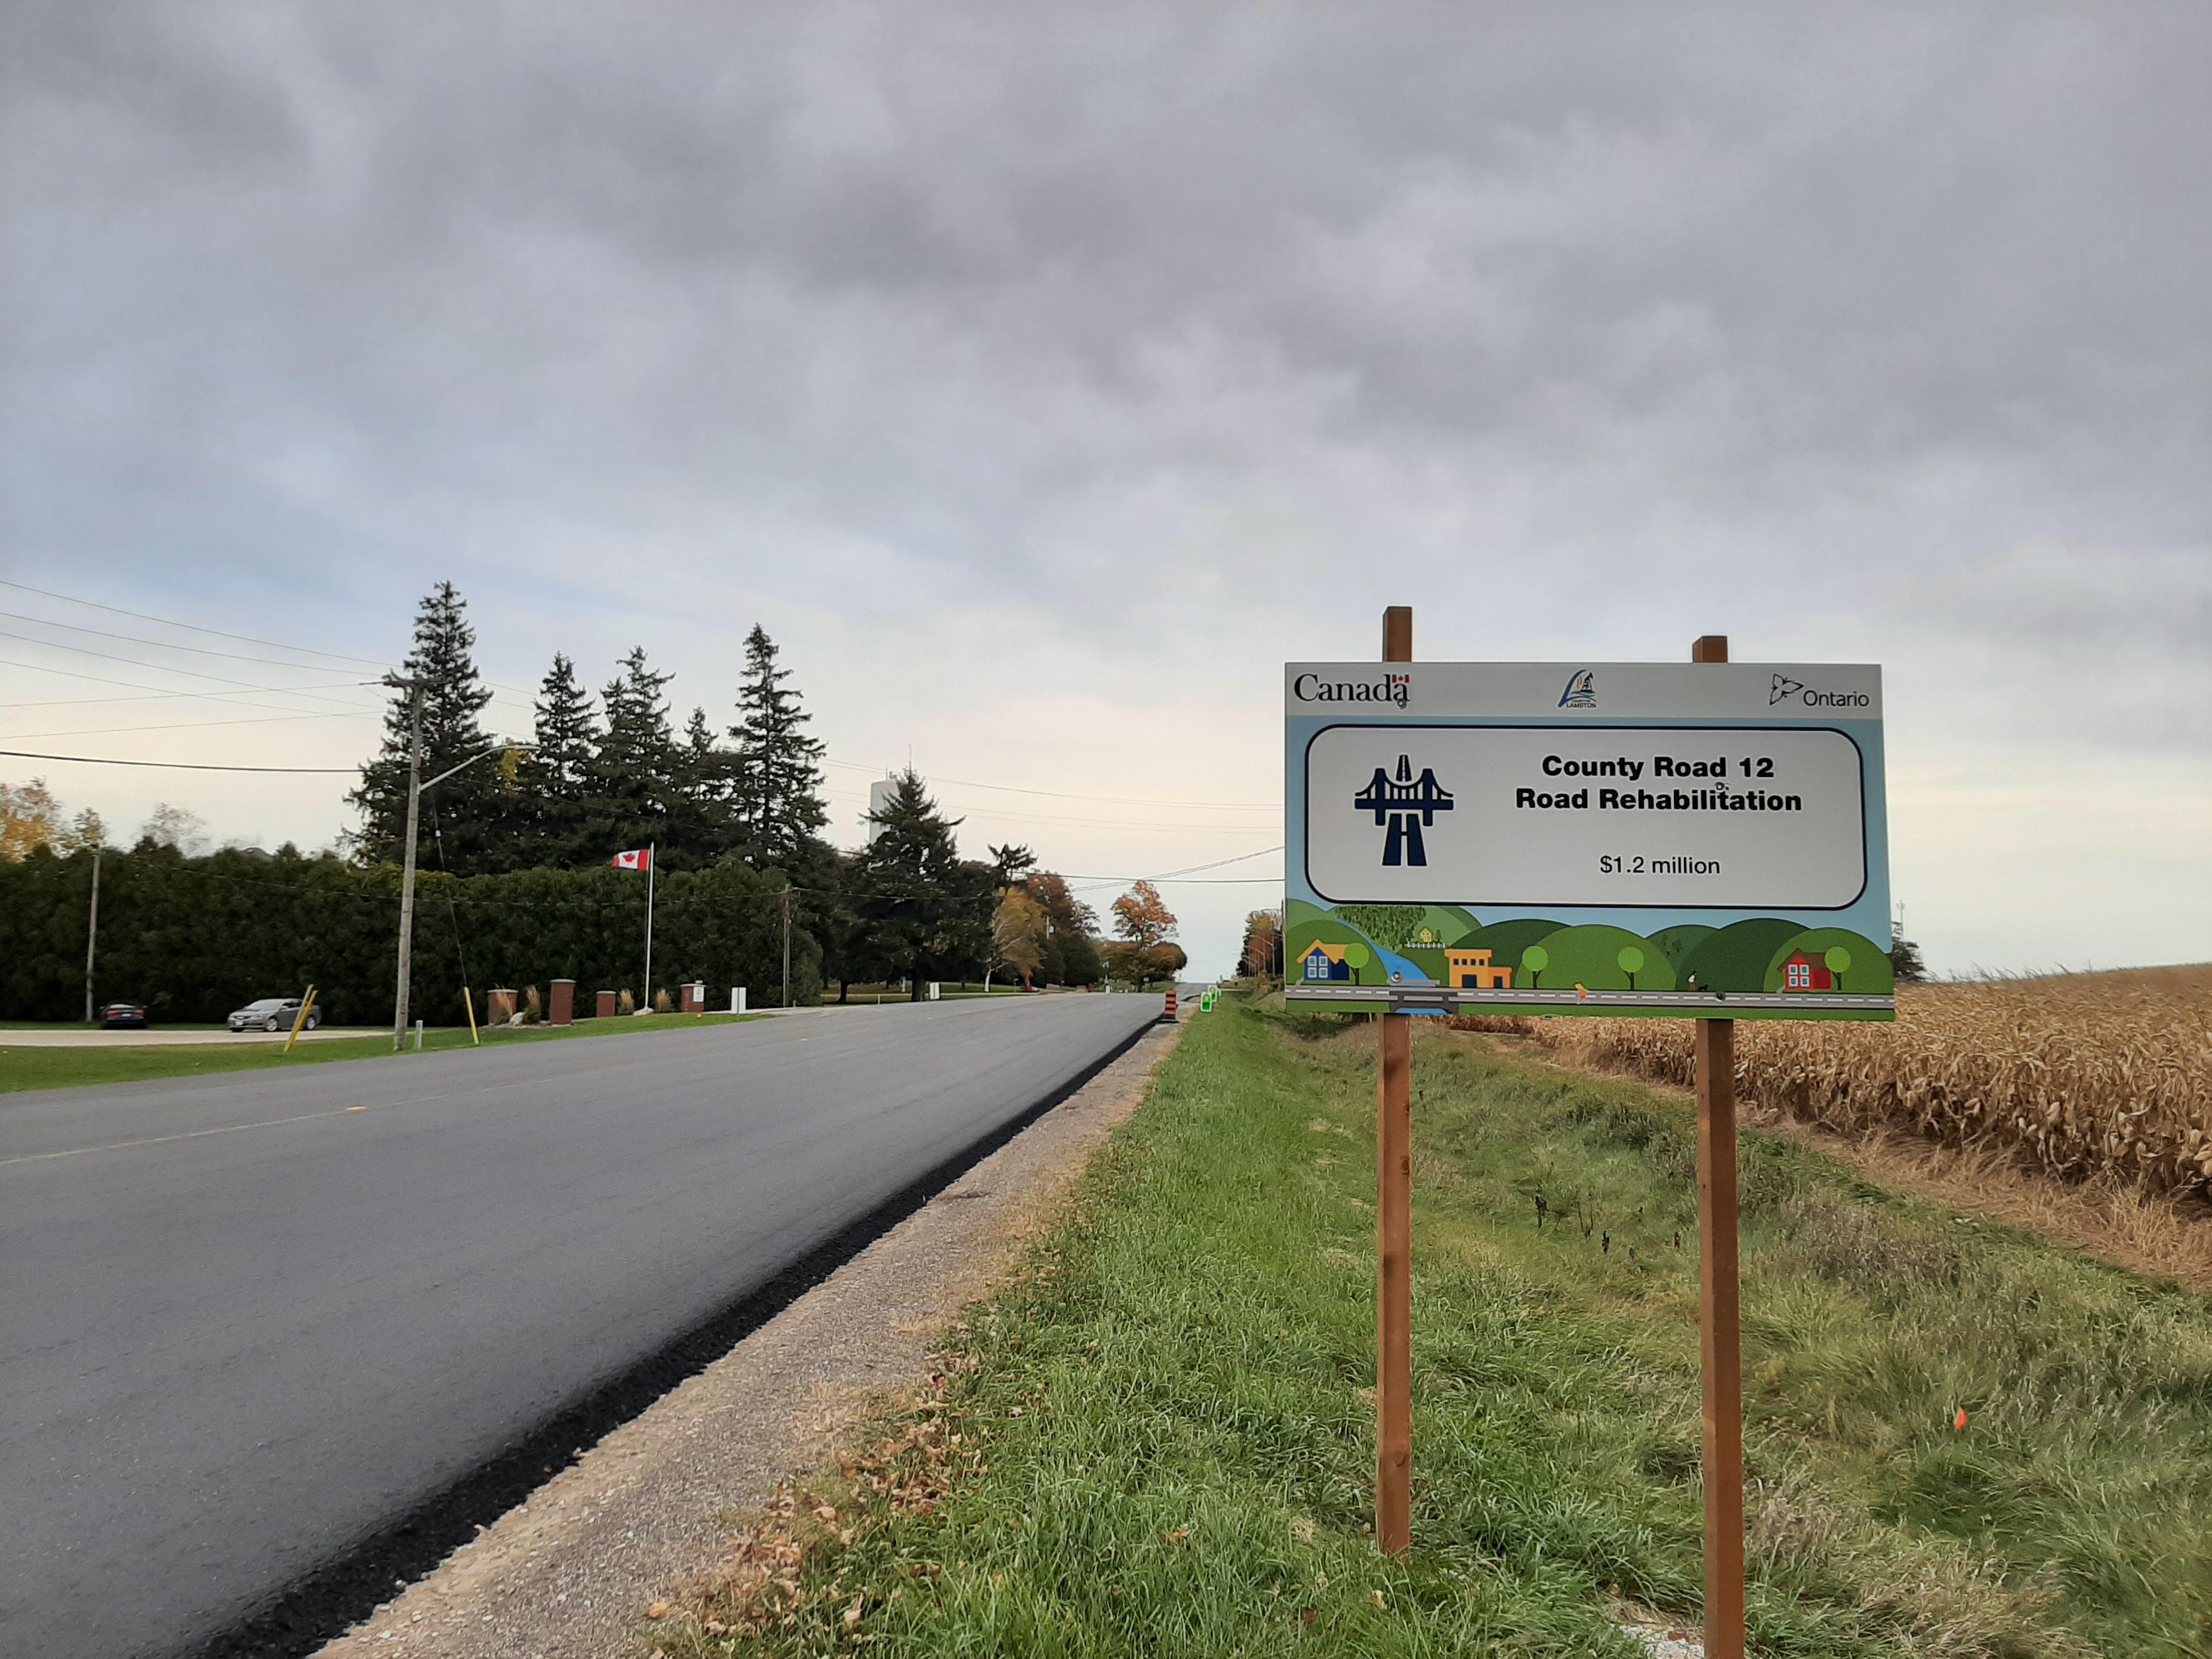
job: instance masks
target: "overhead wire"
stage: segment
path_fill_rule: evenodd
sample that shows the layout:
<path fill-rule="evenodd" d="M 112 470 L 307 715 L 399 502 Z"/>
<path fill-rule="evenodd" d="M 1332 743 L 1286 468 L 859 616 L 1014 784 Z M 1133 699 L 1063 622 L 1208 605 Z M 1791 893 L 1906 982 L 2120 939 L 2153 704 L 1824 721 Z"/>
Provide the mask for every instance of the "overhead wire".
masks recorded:
<path fill-rule="evenodd" d="M 61 755 L 0 749 L 0 756 L 68 763 L 85 763 L 168 769 L 250 773 L 356 775 L 361 771 L 359 767 L 328 768 L 250 766 L 139 760 Z"/>
<path fill-rule="evenodd" d="M 218 650 L 68 623 L 32 615 L 0 610 L 0 617 L 165 650 L 174 651 L 309 672 L 339 672 L 333 670 L 320 670 L 313 663 L 287 662 L 270 658 Z M 53 641 L 57 648 L 71 648 Z M 287 646 L 276 649 L 293 650 Z M 145 665 L 150 666 L 167 666 L 163 665 Z"/>
<path fill-rule="evenodd" d="M 2 579 L 0 587 L 5 587 L 174 628 L 293 652 L 298 654 L 322 656 L 363 665 L 389 668 L 389 665 L 380 661 L 247 636 L 130 610 Z"/>
<path fill-rule="evenodd" d="M 118 734 L 179 730 L 320 719 L 356 719 L 379 718 L 379 710 L 332 710 L 319 712 L 268 715 L 261 717 L 100 728 L 76 728 L 60 731 L 14 732 L 9 734 L 18 740 L 82 735 Z"/>
<path fill-rule="evenodd" d="M 40 647 L 154 671 L 184 675 L 234 687 L 264 691 L 270 690 L 256 683 L 243 681 L 204 671 L 144 661 L 141 659 L 41 639 L 0 629 L 0 636 Z M 315 696 L 312 690 L 295 694 Z M 358 684 L 346 681 L 341 684 Z M 295 668 L 303 665 L 289 665 Z"/>

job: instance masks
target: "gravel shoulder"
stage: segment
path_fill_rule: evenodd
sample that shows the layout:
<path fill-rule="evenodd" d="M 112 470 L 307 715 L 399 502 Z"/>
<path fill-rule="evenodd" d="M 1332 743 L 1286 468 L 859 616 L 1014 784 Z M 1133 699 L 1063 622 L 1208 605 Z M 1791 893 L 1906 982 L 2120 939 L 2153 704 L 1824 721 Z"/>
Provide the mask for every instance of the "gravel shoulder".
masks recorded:
<path fill-rule="evenodd" d="M 638 1654 L 645 1607 L 710 1571 L 732 1528 L 730 1518 L 827 1462 L 838 1433 L 862 1421 L 877 1397 L 924 1378 L 933 1336 L 1009 1267 L 1098 1146 L 1142 1102 L 1153 1069 L 1180 1037 L 1180 1027 L 1151 1030 L 1091 1081 L 714 1363 L 599 1443 L 428 1575 L 319 1652 L 342 1659 L 374 1651 L 459 1659 L 611 1659 Z"/>

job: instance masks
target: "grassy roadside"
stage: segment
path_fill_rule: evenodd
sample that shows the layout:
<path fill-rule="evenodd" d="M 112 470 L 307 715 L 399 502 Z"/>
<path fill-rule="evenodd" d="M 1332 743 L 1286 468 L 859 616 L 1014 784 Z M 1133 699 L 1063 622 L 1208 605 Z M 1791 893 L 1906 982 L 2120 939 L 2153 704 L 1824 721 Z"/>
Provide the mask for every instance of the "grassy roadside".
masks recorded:
<path fill-rule="evenodd" d="M 390 1032 L 300 1042 L 288 1056 L 277 1042 L 250 1046 L 224 1044 L 127 1047 L 127 1036 L 115 1047 L 52 1048 L 9 1045 L 0 1030 L 0 1093 L 267 1069 L 393 1056 Z M 485 1028 L 481 1046 L 494 1047 L 689 1029 L 702 1024 L 728 1024 L 769 1016 L 659 1014 L 605 1021 L 587 1020 L 566 1028 L 545 1026 Z M 444 1051 L 473 1047 L 468 1030 L 427 1030 L 423 1051 Z"/>
<path fill-rule="evenodd" d="M 1385 1563 L 1365 1536 L 1372 1466 L 1372 1033 L 1231 1007 L 1197 1022 L 1026 1277 L 960 1330 L 933 1398 L 886 1424 L 883 1445 L 751 1535 L 723 1591 L 652 1626 L 666 1653 L 1114 1654 L 1636 1655 L 1617 1597 L 1693 1620 L 1700 1595 L 1692 1136 L 1687 1110 L 1635 1085 L 1576 1077 L 1501 1053 L 1480 1037 L 1425 1031 L 1416 1056 L 1416 1527 L 1412 1557 Z M 1747 1382 L 1755 1646 L 1786 1656 L 2184 1656 L 2212 1645 L 2212 1305 L 1865 1185 L 1817 1154 L 1754 1136 L 1744 1146 Z"/>

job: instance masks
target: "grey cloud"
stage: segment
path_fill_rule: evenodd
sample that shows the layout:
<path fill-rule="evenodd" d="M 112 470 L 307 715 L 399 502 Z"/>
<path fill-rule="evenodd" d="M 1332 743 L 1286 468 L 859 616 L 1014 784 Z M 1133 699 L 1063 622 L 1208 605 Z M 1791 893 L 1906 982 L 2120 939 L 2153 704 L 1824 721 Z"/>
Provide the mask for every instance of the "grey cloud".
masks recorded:
<path fill-rule="evenodd" d="M 2157 605 L 2156 578 L 2118 586 L 2160 613 L 2139 630 L 2176 676 L 2197 674 L 2179 618 L 2202 615 L 2208 362 L 2201 273 L 2212 240 L 2188 159 L 2212 152 L 2198 82 L 2212 24 L 2182 9 L 27 8 L 7 58 L 5 284 L 16 321 L 1 390 L 13 532 L 77 554 L 167 544 L 221 562 L 419 547 L 580 573 L 625 537 L 686 568 L 810 596 L 842 572 L 841 605 L 960 607 L 1018 586 L 1020 603 L 1052 629 L 1079 632 L 1117 605 L 1164 666 L 1233 617 L 1310 627 L 1331 585 L 1417 574 L 1443 605 L 1624 638 L 1723 592 L 1778 635 L 1979 636 L 1994 612 L 1985 581 L 2037 548 L 2075 578 L 2179 561 L 2191 605 Z M 1233 574 L 1211 595 L 1179 580 L 1133 590 L 1133 564 L 1205 563 Z"/>

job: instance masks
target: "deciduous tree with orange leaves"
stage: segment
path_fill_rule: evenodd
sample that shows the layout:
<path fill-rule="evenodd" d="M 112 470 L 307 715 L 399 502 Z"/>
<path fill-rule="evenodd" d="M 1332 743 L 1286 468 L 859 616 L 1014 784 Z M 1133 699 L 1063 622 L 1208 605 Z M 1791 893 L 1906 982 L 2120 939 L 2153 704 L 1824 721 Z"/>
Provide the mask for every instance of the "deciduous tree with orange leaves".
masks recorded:
<path fill-rule="evenodd" d="M 1144 985 L 1172 979 L 1187 963 L 1187 955 L 1173 939 L 1178 923 L 1152 882 L 1139 881 L 1112 904 L 1117 940 L 1108 947 L 1109 965 L 1115 978 Z"/>

